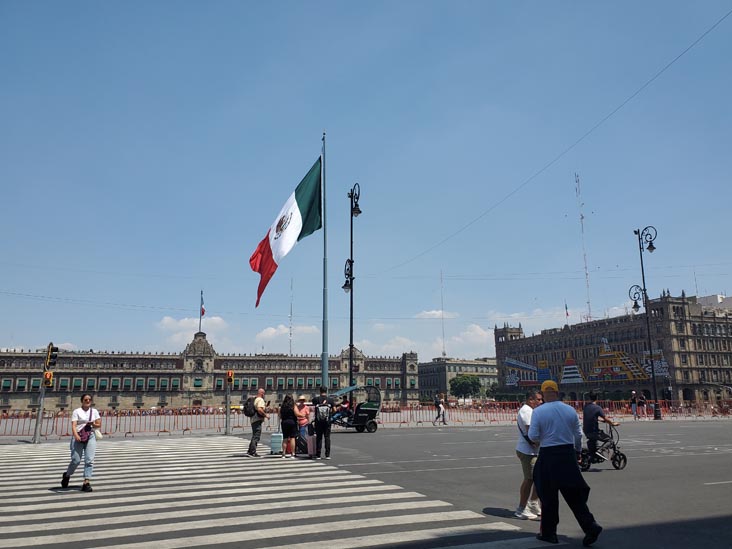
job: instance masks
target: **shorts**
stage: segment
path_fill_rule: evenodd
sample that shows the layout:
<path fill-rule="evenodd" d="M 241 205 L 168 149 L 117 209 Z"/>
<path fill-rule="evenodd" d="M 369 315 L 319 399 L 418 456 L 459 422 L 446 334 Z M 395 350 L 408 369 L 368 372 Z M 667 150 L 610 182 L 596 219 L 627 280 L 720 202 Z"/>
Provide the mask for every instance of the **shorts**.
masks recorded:
<path fill-rule="evenodd" d="M 298 430 L 296 422 L 293 420 L 289 419 L 283 421 L 281 425 L 282 428 L 283 438 L 287 439 L 288 438 L 296 438 Z"/>
<path fill-rule="evenodd" d="M 527 482 L 529 480 L 533 481 L 533 470 L 537 460 L 538 455 L 531 455 L 525 454 L 517 450 L 516 454 L 519 459 L 521 463 L 524 478 Z"/>

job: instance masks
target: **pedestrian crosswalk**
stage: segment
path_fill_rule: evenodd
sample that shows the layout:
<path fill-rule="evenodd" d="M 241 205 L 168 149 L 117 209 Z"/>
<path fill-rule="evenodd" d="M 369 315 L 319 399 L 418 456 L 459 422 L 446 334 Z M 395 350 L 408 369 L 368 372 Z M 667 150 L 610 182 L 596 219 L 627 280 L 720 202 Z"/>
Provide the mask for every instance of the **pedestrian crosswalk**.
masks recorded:
<path fill-rule="evenodd" d="M 543 545 L 514 525 L 492 520 L 477 512 L 458 509 L 448 503 L 334 466 L 329 462 L 277 458 L 249 459 L 244 456 L 247 443 L 240 438 L 220 436 L 107 440 L 98 443 L 92 493 L 81 493 L 81 466 L 66 490 L 60 487 L 61 474 L 69 461 L 68 443 L 0 446 L 3 468 L 0 482 L 4 502 L 0 510 L 0 548 L 29 548 L 160 549 L 192 547 L 281 548 L 285 547 L 342 549 L 364 547 L 449 547 L 453 549 L 476 549 L 490 547 L 532 548 Z M 259 452 L 268 453 L 263 444 Z"/>

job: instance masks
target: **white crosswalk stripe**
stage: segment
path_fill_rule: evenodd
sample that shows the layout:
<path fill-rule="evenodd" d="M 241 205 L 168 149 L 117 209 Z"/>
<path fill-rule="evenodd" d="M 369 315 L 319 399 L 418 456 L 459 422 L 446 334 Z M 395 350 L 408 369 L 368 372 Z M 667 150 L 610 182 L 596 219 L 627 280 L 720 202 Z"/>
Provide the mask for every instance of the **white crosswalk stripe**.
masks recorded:
<path fill-rule="evenodd" d="M 106 440 L 98 444 L 92 493 L 80 492 L 83 463 L 77 470 L 68 489 L 60 488 L 61 475 L 69 459 L 68 444 L 14 445 L 0 447 L 5 472 L 0 476 L 3 504 L 0 510 L 0 548 L 57 548 L 73 546 L 77 549 L 159 549 L 192 547 L 283 548 L 295 545 L 304 549 L 375 547 L 453 547 L 463 549 L 502 547 L 524 549 L 543 545 L 514 525 L 495 521 L 473 511 L 457 509 L 448 502 L 428 499 L 423 495 L 319 461 L 275 458 L 251 459 L 244 456 L 246 444 L 240 437 L 211 436 L 187 438 Z M 262 444 L 259 453 L 269 453 Z"/>

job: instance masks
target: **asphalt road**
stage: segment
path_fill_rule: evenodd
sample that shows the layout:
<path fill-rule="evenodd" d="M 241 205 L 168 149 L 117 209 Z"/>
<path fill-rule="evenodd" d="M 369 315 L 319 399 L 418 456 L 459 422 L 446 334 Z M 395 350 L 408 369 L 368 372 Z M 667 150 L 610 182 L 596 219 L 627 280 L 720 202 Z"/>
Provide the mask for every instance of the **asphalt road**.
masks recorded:
<path fill-rule="evenodd" d="M 732 538 L 732 422 L 720 420 L 703 421 L 649 421 L 627 422 L 620 426 L 620 448 L 628 457 L 627 468 L 617 471 L 610 464 L 594 465 L 584 476 L 591 487 L 590 508 L 605 529 L 596 547 L 652 547 L 683 548 L 703 546 L 730 547 Z M 513 519 L 512 514 L 517 505 L 521 471 L 514 449 L 518 435 L 515 427 L 497 426 L 470 428 L 429 426 L 425 428 L 381 429 L 374 433 L 339 432 L 333 434 L 332 464 L 363 475 L 399 485 L 454 504 L 458 508 L 482 512 L 488 517 L 514 523 L 528 532 L 538 532 L 538 523 Z M 568 508 L 562 501 L 558 534 L 562 542 L 581 547 L 582 533 Z"/>

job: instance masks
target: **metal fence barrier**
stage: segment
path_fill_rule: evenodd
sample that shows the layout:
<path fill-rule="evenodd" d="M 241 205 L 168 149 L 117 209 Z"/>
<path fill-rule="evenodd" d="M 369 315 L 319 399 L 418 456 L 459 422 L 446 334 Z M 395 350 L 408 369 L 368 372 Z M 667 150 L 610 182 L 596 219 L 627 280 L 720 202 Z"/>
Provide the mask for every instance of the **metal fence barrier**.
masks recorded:
<path fill-rule="evenodd" d="M 111 437 L 126 437 L 138 435 L 184 435 L 196 433 L 225 433 L 225 412 L 219 409 L 167 410 L 144 411 L 135 409 L 131 410 L 99 410 L 102 417 L 102 434 Z M 446 420 L 449 425 L 466 426 L 481 426 L 514 424 L 521 402 L 492 402 L 479 406 L 449 406 L 446 410 Z M 660 401 L 662 416 L 666 419 L 701 420 L 725 419 L 730 417 L 731 403 L 726 401 L 717 406 L 706 402 L 680 401 Z M 418 427 L 430 425 L 436 419 L 436 408 L 430 405 L 419 405 L 407 407 L 383 407 L 376 419 L 383 427 Z M 9 410 L 0 412 L 0 437 L 33 437 L 36 421 L 35 411 Z M 42 420 L 40 434 L 43 439 L 60 439 L 71 436 L 71 413 L 66 411 L 57 413 L 46 411 Z M 626 401 L 598 401 L 609 416 L 622 421 L 633 420 L 630 403 Z M 232 411 L 230 419 L 231 433 L 247 435 L 250 431 L 250 419 L 238 411 Z M 277 410 L 269 411 L 270 418 L 263 421 L 263 430 L 272 432 L 279 431 L 279 418 Z M 653 405 L 649 402 L 639 419 L 653 419 Z M 582 415 L 584 401 L 565 401 Z M 343 428 L 334 426 L 335 431 Z"/>

